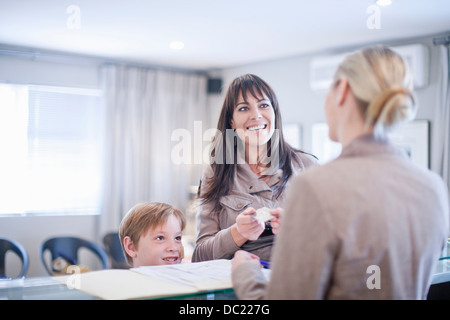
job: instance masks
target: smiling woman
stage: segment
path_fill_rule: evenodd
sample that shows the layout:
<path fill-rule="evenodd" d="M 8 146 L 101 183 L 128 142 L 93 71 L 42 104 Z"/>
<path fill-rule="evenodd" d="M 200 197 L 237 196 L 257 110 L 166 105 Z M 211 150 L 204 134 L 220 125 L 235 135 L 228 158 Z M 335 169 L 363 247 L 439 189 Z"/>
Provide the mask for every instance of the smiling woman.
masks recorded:
<path fill-rule="evenodd" d="M 240 248 L 252 252 L 265 260 L 270 260 L 271 249 L 276 229 L 272 229 L 271 223 L 277 224 L 283 203 L 285 186 L 291 177 L 317 163 L 314 156 L 293 148 L 284 140 L 280 110 L 277 98 L 271 87 L 257 75 L 247 74 L 235 79 L 228 88 L 217 126 L 217 134 L 212 144 L 210 165 L 205 168 L 202 179 L 199 194 L 202 203 L 198 218 L 199 233 L 193 255 L 193 261 L 229 258 Z M 255 210 L 264 207 L 269 208 L 274 216 L 270 222 L 264 223 L 254 218 Z"/>

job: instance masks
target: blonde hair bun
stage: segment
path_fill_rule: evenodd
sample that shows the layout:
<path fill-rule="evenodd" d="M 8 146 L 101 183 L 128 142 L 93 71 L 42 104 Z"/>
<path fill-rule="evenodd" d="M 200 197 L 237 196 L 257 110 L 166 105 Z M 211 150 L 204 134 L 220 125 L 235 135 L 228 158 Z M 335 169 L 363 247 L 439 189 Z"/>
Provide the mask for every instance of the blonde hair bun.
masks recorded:
<path fill-rule="evenodd" d="M 386 128 L 391 128 L 400 123 L 406 121 L 413 119 L 415 115 L 415 100 L 413 94 L 409 89 L 401 88 L 395 88 L 395 87 L 384 91 L 368 105 L 365 118 L 373 124 L 379 124 Z"/>
<path fill-rule="evenodd" d="M 358 102 L 359 108 L 366 121 L 366 125 L 373 125 L 376 133 L 381 134 L 385 133 L 400 123 L 413 119 L 416 113 L 416 100 L 412 90 L 413 86 L 413 80 L 407 64 L 399 54 L 388 48 L 383 46 L 375 46 L 357 52 L 346 57 L 338 69 L 335 75 L 336 81 L 342 77 L 346 77 L 353 94 Z"/>

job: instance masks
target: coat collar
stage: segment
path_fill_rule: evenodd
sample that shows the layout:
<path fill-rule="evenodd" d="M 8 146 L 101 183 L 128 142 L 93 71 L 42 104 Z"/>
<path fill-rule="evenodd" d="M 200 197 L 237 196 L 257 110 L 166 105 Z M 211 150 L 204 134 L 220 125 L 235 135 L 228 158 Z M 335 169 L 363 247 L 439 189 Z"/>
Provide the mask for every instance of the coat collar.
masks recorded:
<path fill-rule="evenodd" d="M 247 163 L 242 164 L 238 164 L 236 172 L 236 182 L 240 184 L 248 193 L 254 193 L 262 191 L 271 191 L 271 188 L 279 182 L 282 176 L 283 171 L 280 169 L 275 170 L 273 174 L 271 175 L 269 180 L 266 182 L 258 177 L 251 169 Z"/>

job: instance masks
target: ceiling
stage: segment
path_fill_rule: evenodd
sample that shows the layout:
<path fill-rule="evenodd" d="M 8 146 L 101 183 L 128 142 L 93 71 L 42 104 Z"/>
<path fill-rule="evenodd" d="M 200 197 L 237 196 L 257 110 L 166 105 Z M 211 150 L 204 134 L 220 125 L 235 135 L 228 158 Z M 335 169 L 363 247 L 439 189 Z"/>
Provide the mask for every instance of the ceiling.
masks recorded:
<path fill-rule="evenodd" d="M 374 25 L 376 13 L 371 6 L 375 6 L 375 0 L 220 0 L 57 0 L 0 0 L 0 45 L 12 46 L 96 56 L 108 59 L 206 70 L 240 65 L 344 47 L 437 34 L 450 31 L 450 0 L 392 0 L 392 5 L 385 7 L 377 6 L 379 14 L 379 25 Z M 180 50 L 170 49 L 170 43 L 174 41 L 182 41 L 185 47 Z M 371 30 L 367 23 L 376 27 Z"/>

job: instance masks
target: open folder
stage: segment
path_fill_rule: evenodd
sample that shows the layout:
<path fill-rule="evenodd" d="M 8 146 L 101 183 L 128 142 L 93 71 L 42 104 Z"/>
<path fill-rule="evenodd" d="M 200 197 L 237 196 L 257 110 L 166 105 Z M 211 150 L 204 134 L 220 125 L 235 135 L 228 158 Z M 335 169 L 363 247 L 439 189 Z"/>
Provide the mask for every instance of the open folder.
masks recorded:
<path fill-rule="evenodd" d="M 232 287 L 231 276 L 231 261 L 221 259 L 195 263 L 185 263 L 173 265 L 154 266 L 150 266 L 128 269 L 112 269 L 82 273 L 75 273 L 71 275 L 54 277 L 54 279 L 66 285 L 70 288 L 77 289 L 94 296 L 104 299 L 112 300 L 158 298 L 171 297 L 233 288 Z M 261 269 L 267 280 L 270 275 L 270 269 Z"/>

